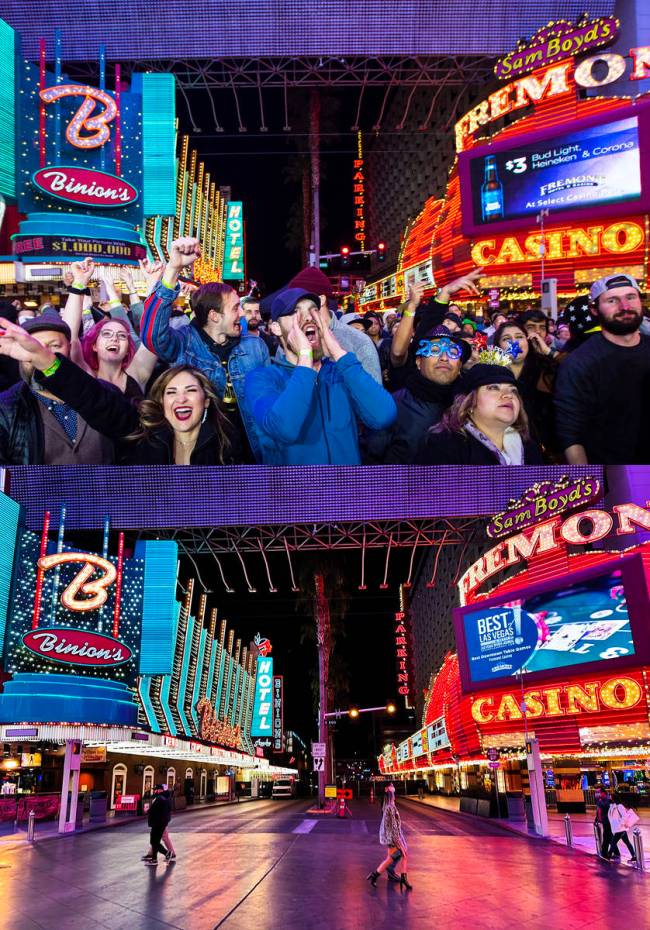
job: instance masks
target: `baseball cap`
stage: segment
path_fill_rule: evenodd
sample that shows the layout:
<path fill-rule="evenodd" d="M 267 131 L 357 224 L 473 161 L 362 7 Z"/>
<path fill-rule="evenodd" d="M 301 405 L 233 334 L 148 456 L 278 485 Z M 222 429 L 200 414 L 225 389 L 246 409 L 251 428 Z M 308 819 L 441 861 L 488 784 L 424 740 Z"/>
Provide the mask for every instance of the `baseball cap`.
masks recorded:
<path fill-rule="evenodd" d="M 56 310 L 52 308 L 47 308 L 39 315 L 33 318 L 27 320 L 22 324 L 22 328 L 31 334 L 41 331 L 52 331 L 62 333 L 69 341 L 71 338 L 71 332 L 69 327 Z"/>
<path fill-rule="evenodd" d="M 592 301 L 596 301 L 603 293 L 612 288 L 630 286 L 638 292 L 640 289 L 638 283 L 632 276 L 625 274 L 618 274 L 613 276 L 604 277 L 594 282 L 591 287 L 589 295 Z"/>
<path fill-rule="evenodd" d="M 305 298 L 315 302 L 316 308 L 320 308 L 320 298 L 315 294 L 304 290 L 300 288 L 288 288 L 279 292 L 274 299 L 271 308 L 271 317 L 273 321 L 277 321 L 280 317 L 292 314 L 295 310 L 297 303 Z"/>

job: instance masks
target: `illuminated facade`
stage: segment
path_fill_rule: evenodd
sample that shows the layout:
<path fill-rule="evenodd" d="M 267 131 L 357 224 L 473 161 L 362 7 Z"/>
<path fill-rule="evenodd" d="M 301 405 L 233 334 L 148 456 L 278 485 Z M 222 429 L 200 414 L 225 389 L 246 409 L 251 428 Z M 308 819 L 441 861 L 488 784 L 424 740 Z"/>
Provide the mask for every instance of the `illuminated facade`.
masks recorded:
<path fill-rule="evenodd" d="M 195 580 L 190 579 L 179 611 L 171 676 L 143 676 L 139 683 L 139 697 L 146 722 L 153 732 L 203 740 L 253 754 L 253 745 L 250 738 L 255 682 L 253 656 L 238 638 L 235 643 L 233 630 L 228 631 L 226 621 L 221 619 L 217 631 L 217 610 L 213 609 L 206 625 L 206 594 L 201 595 L 196 616 L 190 614 Z"/>
<path fill-rule="evenodd" d="M 407 292 L 408 275 L 421 275 L 429 297 L 440 286 L 480 265 L 485 268 L 480 287 L 497 290 L 502 301 L 539 299 L 542 278 L 557 280 L 557 295 L 562 301 L 587 291 L 591 282 L 607 274 L 628 273 L 646 286 L 649 272 L 648 253 L 650 242 L 650 180 L 647 167 L 647 125 L 650 95 L 614 96 L 617 81 L 634 90 L 650 77 L 650 47 L 633 48 L 627 56 L 611 52 L 593 52 L 595 46 L 585 43 L 583 53 L 575 51 L 579 36 L 589 36 L 598 44 L 607 31 L 607 42 L 614 36 L 615 20 L 607 18 L 570 29 L 566 23 L 561 38 L 556 40 L 550 26 L 541 31 L 529 51 L 504 57 L 501 78 L 513 77 L 461 117 L 455 127 L 457 153 L 450 170 L 443 202 L 431 198 L 413 224 L 407 229 L 396 272 L 368 286 L 361 300 L 365 309 L 387 309 L 398 304 Z M 632 191 L 627 168 L 617 181 L 621 195 L 602 205 L 588 200 L 588 177 L 603 171 L 602 160 L 580 180 L 581 189 L 563 197 L 567 179 L 562 177 L 562 155 L 571 149 L 573 136 L 606 133 L 626 120 L 638 121 L 639 188 Z M 528 216 L 510 220 L 503 208 L 503 181 L 513 186 L 513 172 L 525 169 L 524 153 L 547 141 L 548 166 L 558 163 L 557 178 L 540 188 L 545 196 L 529 203 Z M 480 181 L 470 173 L 471 163 L 487 163 L 492 156 L 491 179 L 495 222 L 477 215 Z M 510 150 L 501 165 L 509 165 L 509 177 L 496 174 L 496 159 L 504 150 Z M 606 70 L 605 76 L 593 70 L 597 59 Z M 558 57 L 558 49 L 579 57 Z M 420 259 L 421 273 L 413 260 L 415 254 Z"/>
<path fill-rule="evenodd" d="M 180 237 L 196 237 L 201 241 L 203 251 L 201 259 L 194 264 L 194 276 L 199 283 L 222 280 L 226 239 L 226 218 L 229 196 L 229 189 L 220 189 L 198 157 L 196 150 L 189 150 L 189 136 L 185 135 L 179 139 L 175 185 L 176 189 L 174 215 L 148 217 L 146 224 L 146 240 L 153 254 L 163 260 L 167 260 L 172 241 Z"/>
<path fill-rule="evenodd" d="M 650 645 L 646 619 L 650 594 L 650 543 L 637 541 L 646 537 L 650 523 L 649 508 L 626 502 L 595 509 L 592 503 L 576 501 L 577 510 L 506 536 L 500 545 L 520 554 L 523 563 L 516 572 L 491 549 L 475 559 L 457 582 L 463 608 L 454 611 L 457 652 L 449 652 L 432 678 L 425 698 L 421 730 L 397 746 L 387 747 L 379 761 L 381 772 L 414 777 L 421 773 L 430 778 L 431 787 L 449 793 L 486 785 L 488 760 L 499 759 L 498 780 L 500 790 L 521 789 L 525 739 L 536 736 L 548 771 L 548 786 L 575 793 L 564 799 L 583 804 L 588 771 L 606 782 L 613 771 L 650 772 Z M 524 646 L 525 630 L 515 642 L 526 654 L 523 678 L 508 665 L 509 646 L 504 618 L 519 611 L 537 626 L 530 647 Z M 491 668 L 486 671 L 470 632 L 478 622 Z M 558 527 L 558 545 L 538 547 L 534 541 L 548 527 Z M 617 547 L 585 550 L 600 535 L 601 544 Z M 626 535 L 634 544 L 620 551 Z M 433 749 L 434 730 L 441 737 Z M 508 577 L 500 582 L 496 576 L 506 572 Z"/>

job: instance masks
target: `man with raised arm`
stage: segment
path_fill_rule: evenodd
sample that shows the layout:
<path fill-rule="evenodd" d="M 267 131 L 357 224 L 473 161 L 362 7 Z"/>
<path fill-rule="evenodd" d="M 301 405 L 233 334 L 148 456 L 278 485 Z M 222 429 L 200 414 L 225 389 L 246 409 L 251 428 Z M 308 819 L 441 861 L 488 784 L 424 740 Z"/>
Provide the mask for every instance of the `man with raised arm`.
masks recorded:
<path fill-rule="evenodd" d="M 261 461 L 261 450 L 253 421 L 243 402 L 244 379 L 251 370 L 271 364 L 268 349 L 261 339 L 241 334 L 239 299 L 235 290 L 227 284 L 214 282 L 203 285 L 193 292 L 191 300 L 194 317 L 192 324 L 175 330 L 170 324 L 174 300 L 180 291 L 179 276 L 183 270 L 189 270 L 201 253 L 199 239 L 184 237 L 173 242 L 162 279 L 145 302 L 140 334 L 143 344 L 160 358 L 173 365 L 188 364 L 204 372 L 213 384 L 232 426 L 243 438 L 247 437 L 255 460 Z"/>

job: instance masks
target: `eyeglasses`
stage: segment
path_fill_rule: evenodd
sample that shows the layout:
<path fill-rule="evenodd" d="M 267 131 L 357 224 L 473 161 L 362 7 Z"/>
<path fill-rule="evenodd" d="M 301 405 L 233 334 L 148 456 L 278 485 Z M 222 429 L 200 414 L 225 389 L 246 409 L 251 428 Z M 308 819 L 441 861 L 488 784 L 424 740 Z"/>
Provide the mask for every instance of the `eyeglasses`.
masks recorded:
<path fill-rule="evenodd" d="M 459 360 L 462 356 L 462 347 L 457 344 L 446 337 L 433 340 L 421 340 L 418 348 L 415 354 L 420 357 L 432 357 L 437 358 L 444 354 L 451 360 Z"/>
<path fill-rule="evenodd" d="M 103 328 L 100 332 L 100 337 L 106 340 L 110 339 L 115 338 L 119 341 L 128 341 L 128 334 L 125 332 L 119 332 L 107 331 Z"/>

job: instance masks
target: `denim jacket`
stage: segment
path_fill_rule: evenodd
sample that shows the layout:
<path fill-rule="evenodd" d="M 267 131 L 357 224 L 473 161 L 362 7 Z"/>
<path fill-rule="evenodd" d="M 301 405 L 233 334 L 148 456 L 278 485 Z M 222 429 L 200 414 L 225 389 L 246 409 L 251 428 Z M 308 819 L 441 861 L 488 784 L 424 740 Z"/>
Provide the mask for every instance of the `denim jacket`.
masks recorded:
<path fill-rule="evenodd" d="M 202 371 L 211 381 L 219 397 L 223 398 L 226 387 L 226 375 L 220 360 L 210 349 L 194 325 L 174 329 L 169 326 L 173 303 L 180 289 L 178 284 L 171 290 L 160 281 L 145 303 L 140 332 L 141 339 L 146 348 L 171 365 L 188 364 Z M 244 401 L 244 381 L 247 374 L 256 368 L 270 364 L 269 352 L 263 340 L 253 336 L 243 335 L 228 357 L 228 370 L 242 420 L 253 452 L 257 461 L 261 461 L 262 455 L 258 436 L 254 421 Z"/>

